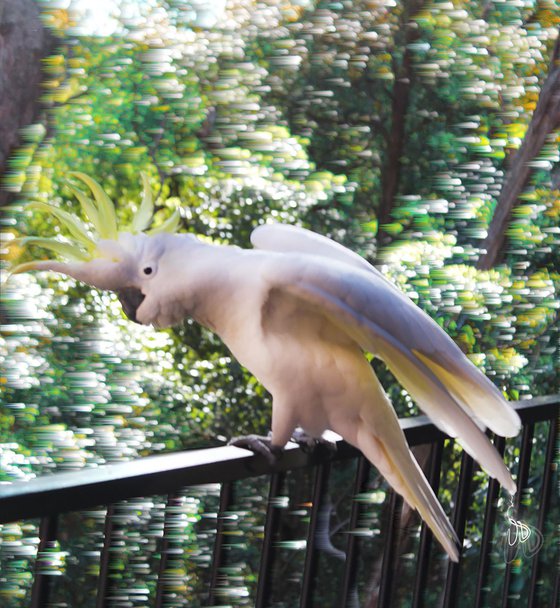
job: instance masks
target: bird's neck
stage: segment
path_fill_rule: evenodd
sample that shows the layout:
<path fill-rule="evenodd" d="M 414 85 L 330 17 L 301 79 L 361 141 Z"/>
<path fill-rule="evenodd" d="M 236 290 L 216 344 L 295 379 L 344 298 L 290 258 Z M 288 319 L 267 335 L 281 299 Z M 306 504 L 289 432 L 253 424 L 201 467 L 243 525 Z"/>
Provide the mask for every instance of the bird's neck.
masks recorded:
<path fill-rule="evenodd" d="M 246 265 L 248 252 L 237 247 L 230 246 L 214 245 L 204 243 L 197 248 L 192 264 L 189 283 L 190 299 L 189 315 L 197 322 L 223 337 L 231 323 L 232 311 L 238 310 L 240 305 L 243 291 L 243 269 Z"/>

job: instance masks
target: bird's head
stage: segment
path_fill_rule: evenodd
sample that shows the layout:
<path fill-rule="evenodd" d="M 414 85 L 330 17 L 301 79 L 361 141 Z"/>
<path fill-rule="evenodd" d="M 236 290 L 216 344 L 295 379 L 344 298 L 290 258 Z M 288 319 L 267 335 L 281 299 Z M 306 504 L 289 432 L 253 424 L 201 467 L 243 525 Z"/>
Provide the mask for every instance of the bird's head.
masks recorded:
<path fill-rule="evenodd" d="M 168 249 L 180 222 L 179 212 L 175 211 L 169 218 L 157 227 L 149 229 L 154 211 L 153 197 L 147 177 L 143 175 L 143 195 L 141 203 L 130 224 L 123 227 L 119 227 L 113 202 L 97 182 L 83 173 L 73 173 L 74 177 L 83 182 L 90 190 L 93 198 L 74 186 L 69 186 L 80 203 L 86 223 L 71 213 L 56 206 L 40 202 L 28 204 L 30 208 L 51 214 L 63 225 L 68 236 L 64 239 L 29 236 L 15 239 L 10 243 L 18 248 L 37 247 L 51 251 L 66 260 L 44 259 L 21 263 L 11 270 L 11 274 L 44 270 L 58 272 L 97 288 L 116 292 L 128 318 L 136 322 L 136 312 L 149 290 L 145 287 L 157 277 L 159 261 Z"/>

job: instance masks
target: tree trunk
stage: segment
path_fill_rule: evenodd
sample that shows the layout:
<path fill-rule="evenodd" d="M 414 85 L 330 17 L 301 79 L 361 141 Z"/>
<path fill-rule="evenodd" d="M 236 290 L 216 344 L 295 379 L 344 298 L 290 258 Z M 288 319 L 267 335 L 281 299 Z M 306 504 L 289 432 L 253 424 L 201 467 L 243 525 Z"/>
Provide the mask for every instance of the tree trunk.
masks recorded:
<path fill-rule="evenodd" d="M 41 60 L 53 49 L 55 37 L 42 26 L 38 5 L 32 0 L 0 0 L 0 184 L 7 170 L 7 162 L 10 155 L 20 143 L 19 130 L 37 119 L 40 108 L 39 98 L 42 79 L 42 69 Z M 0 186 L 0 207 L 6 205 L 11 194 Z"/>
<path fill-rule="evenodd" d="M 560 36 L 556 41 L 553 52 L 549 73 L 542 87 L 537 104 L 527 131 L 521 146 L 513 158 L 505 179 L 487 235 L 481 247 L 486 252 L 479 258 L 477 268 L 485 270 L 491 268 L 500 261 L 506 236 L 507 229 L 512 210 L 528 181 L 531 169 L 529 164 L 540 152 L 548 135 L 560 126 Z"/>
<path fill-rule="evenodd" d="M 388 239 L 388 235 L 381 226 L 389 222 L 399 186 L 402 164 L 401 160 L 403 155 L 406 139 L 405 125 L 409 106 L 411 83 L 413 73 L 412 52 L 409 47 L 419 36 L 418 28 L 410 21 L 410 16 L 416 14 L 422 6 L 422 1 L 414 0 L 409 2 L 404 14 L 401 29 L 404 33 L 402 44 L 404 50 L 401 63 L 394 68 L 395 81 L 392 94 L 391 121 L 391 126 L 387 139 L 386 157 L 382 173 L 382 190 L 378 216 L 378 245 L 384 245 Z"/>

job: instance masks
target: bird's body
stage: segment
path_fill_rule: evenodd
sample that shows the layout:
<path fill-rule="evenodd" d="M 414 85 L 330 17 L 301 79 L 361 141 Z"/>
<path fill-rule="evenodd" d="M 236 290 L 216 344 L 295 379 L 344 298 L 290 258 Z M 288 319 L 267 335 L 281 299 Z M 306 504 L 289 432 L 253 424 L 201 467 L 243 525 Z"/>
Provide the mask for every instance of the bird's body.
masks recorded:
<path fill-rule="evenodd" d="M 127 233 L 97 242 L 95 260 L 64 263 L 52 261 L 24 264 L 15 270 L 46 269 L 62 272 L 97 287 L 117 291 L 128 316 L 139 323 L 160 328 L 174 325 L 189 316 L 219 335 L 240 363 L 247 367 L 271 393 L 273 401 L 271 444 L 283 448 L 299 425 L 312 437 L 319 437 L 329 428 L 360 449 L 413 508 L 417 509 L 452 559 L 459 559 L 455 532 L 408 446 L 392 406 L 364 353 L 381 358 L 418 404 L 440 428 L 459 441 L 490 475 L 497 478 L 512 494 L 516 491 L 511 475 L 484 432 L 486 426 L 500 435 L 514 436 L 521 426 L 517 415 L 507 404 L 496 387 L 469 361 L 442 329 L 363 258 L 330 240 L 303 229 L 277 224 L 259 226 L 251 235 L 255 249 L 247 250 L 232 246 L 210 244 L 191 235 Z"/>
<path fill-rule="evenodd" d="M 140 323 L 162 327 L 173 325 L 188 315 L 218 334 L 241 364 L 247 367 L 271 393 L 273 400 L 271 444 L 283 448 L 298 426 L 314 437 L 319 437 L 328 429 L 335 431 L 364 452 L 396 490 L 427 520 L 451 556 L 456 557 L 453 532 L 437 500 L 409 449 L 391 404 L 365 356 L 364 350 L 389 361 L 403 375 L 408 375 L 415 394 L 426 392 L 424 399 L 436 414 L 435 418 L 451 435 L 464 438 L 465 447 L 511 490 L 513 483 L 503 462 L 477 425 L 419 359 L 411 363 L 401 352 L 408 342 L 435 359 L 443 349 L 450 358 L 448 364 L 453 368 L 453 359 L 472 372 L 468 361 L 440 328 L 372 268 L 346 262 L 328 255 L 297 251 L 242 250 L 236 247 L 211 245 L 191 239 L 177 244 L 169 237 L 168 259 L 164 266 L 175 269 L 175 281 L 162 272 L 142 290 L 146 297 L 135 313 Z M 293 237 L 296 230 L 305 241 L 306 232 L 278 225 L 272 228 L 276 236 L 283 231 Z M 360 325 L 370 325 L 370 337 L 362 335 Z M 494 388 L 488 394 L 503 402 Z M 353 324 L 343 317 L 344 311 L 352 317 Z M 438 390 L 444 403 L 429 403 L 438 399 Z M 424 375 L 418 375 L 417 366 L 423 368 Z M 383 329 L 376 327 L 381 317 Z M 447 413 L 440 408 L 451 405 Z M 388 350 L 386 343 L 396 342 Z M 178 273 L 180 258 L 183 263 Z"/>
<path fill-rule="evenodd" d="M 273 278 L 281 273 L 283 265 L 289 267 L 297 260 L 302 261 L 296 254 L 285 255 L 257 250 L 245 250 L 224 245 L 217 246 L 190 239 L 176 250 L 179 257 L 190 248 L 189 261 L 172 283 L 168 276 L 160 276 L 161 286 L 155 284 L 149 288 L 162 293 L 169 290 L 161 300 L 147 297 L 137 310 L 136 317 L 140 323 L 160 327 L 172 326 L 188 316 L 218 334 L 239 362 L 255 375 L 280 405 L 274 409 L 272 443 L 283 447 L 290 438 L 295 427 L 300 426 L 312 436 L 318 437 L 328 428 L 340 433 L 353 414 L 339 403 L 346 396 L 353 403 L 366 403 L 374 375 L 358 344 L 310 305 L 289 294 L 274 293 Z M 312 273 L 320 261 L 309 255 L 308 271 Z M 356 444 L 355 438 L 349 442 Z"/>

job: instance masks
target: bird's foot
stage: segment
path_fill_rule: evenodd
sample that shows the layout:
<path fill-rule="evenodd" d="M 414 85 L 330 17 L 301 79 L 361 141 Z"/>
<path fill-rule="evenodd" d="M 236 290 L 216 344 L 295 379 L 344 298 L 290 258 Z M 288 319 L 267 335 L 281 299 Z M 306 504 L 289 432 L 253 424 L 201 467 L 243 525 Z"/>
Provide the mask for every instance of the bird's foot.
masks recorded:
<path fill-rule="evenodd" d="M 329 438 L 322 435 L 319 437 L 314 437 L 310 435 L 300 427 L 297 427 L 293 433 L 291 439 L 300 446 L 303 451 L 308 453 L 314 451 L 319 446 L 325 447 L 328 451 L 333 452 L 337 450 L 336 442 Z"/>
<path fill-rule="evenodd" d="M 260 435 L 250 434 L 250 435 L 232 438 L 227 444 L 247 449 L 255 453 L 264 456 L 270 465 L 275 466 L 283 449 L 272 444 L 270 435 L 265 437 Z"/>

